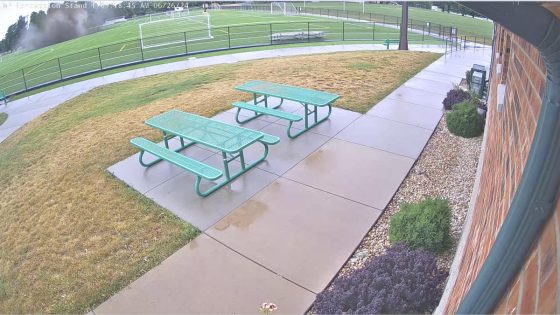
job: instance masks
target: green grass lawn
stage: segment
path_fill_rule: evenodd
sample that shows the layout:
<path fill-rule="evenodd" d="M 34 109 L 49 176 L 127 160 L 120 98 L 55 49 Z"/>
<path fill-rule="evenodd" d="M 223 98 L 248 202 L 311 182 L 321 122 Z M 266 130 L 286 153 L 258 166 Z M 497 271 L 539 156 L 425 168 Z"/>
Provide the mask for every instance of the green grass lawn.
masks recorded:
<path fill-rule="evenodd" d="M 434 11 L 413 7 L 409 7 L 409 18 L 428 22 L 457 27 L 459 35 L 472 35 L 483 36 L 491 40 L 493 29 L 493 23 L 490 21 L 475 19 L 469 16 L 463 16 L 455 14 Z M 401 17 L 401 7 L 394 5 L 387 5 L 366 3 L 365 8 L 365 12 L 397 17 Z M 305 6 L 308 8 L 319 8 L 343 10 L 343 2 L 306 2 Z M 361 3 L 352 3 L 348 2 L 344 5 L 347 11 L 355 11 L 362 12 L 363 8 Z M 296 4 L 303 7 L 303 2 Z"/>
<path fill-rule="evenodd" d="M 8 114 L 6 113 L 0 112 L 0 125 L 1 125 L 7 120 L 8 116 Z"/>
<path fill-rule="evenodd" d="M 131 20 L 102 31 L 26 53 L 16 53 L 5 56 L 0 65 L 0 75 L 4 74 L 0 81 L 0 89 L 9 94 L 76 75 L 136 62 L 192 53 L 249 46 L 261 46 L 270 44 L 270 34 L 281 32 L 321 31 L 325 33 L 325 40 L 334 41 L 374 40 L 379 41 L 398 38 L 398 30 L 365 23 L 335 21 L 331 18 L 310 16 L 292 16 L 272 15 L 266 12 L 246 12 L 224 10 L 211 12 L 212 38 L 200 40 L 189 40 L 194 37 L 198 38 L 206 26 L 200 20 L 191 23 L 187 20 L 182 24 L 172 20 L 166 28 L 166 22 L 157 22 L 163 29 L 167 29 L 168 34 L 152 39 L 141 49 L 138 24 L 146 22 L 146 18 Z M 421 34 L 410 33 L 409 40 L 415 42 L 426 40 L 435 40 Z M 162 34 L 160 31 L 151 34 Z"/>

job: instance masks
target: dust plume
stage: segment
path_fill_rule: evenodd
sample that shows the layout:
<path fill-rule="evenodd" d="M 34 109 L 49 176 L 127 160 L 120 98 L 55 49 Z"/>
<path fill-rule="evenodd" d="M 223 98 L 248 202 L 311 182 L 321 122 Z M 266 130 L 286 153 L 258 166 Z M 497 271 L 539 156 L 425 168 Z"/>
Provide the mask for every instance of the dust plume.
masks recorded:
<path fill-rule="evenodd" d="M 59 9 L 49 10 L 44 22 L 39 26 L 30 23 L 28 28 L 20 41 L 19 45 L 26 50 L 31 50 L 43 47 L 78 37 L 88 33 L 87 23 L 88 19 L 88 12 L 84 9 L 76 8 L 70 9 Z"/>

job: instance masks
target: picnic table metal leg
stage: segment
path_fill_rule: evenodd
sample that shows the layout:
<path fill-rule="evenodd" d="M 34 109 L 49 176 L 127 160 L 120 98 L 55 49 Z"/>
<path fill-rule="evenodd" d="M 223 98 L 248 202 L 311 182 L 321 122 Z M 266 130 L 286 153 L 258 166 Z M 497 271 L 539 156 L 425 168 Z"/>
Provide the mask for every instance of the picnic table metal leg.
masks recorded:
<path fill-rule="evenodd" d="M 239 155 L 241 167 L 243 171 L 244 170 L 246 169 L 245 160 L 243 152 L 244 151 L 240 151 Z"/>
<path fill-rule="evenodd" d="M 318 109 L 316 105 L 314 108 L 314 122 L 317 123 L 317 109 Z"/>
<path fill-rule="evenodd" d="M 305 128 L 302 130 L 294 134 L 291 133 L 292 124 L 291 120 L 288 126 L 287 134 L 289 138 L 293 139 L 304 133 L 308 130 L 314 127 L 329 118 L 332 111 L 332 107 L 331 104 L 327 105 L 328 109 L 328 112 L 326 116 L 320 119 L 318 117 L 317 111 L 318 107 L 314 105 L 314 110 L 309 111 L 308 108 L 308 104 L 302 104 L 304 105 L 305 113 Z M 308 117 L 312 112 L 314 115 L 314 123 L 310 126 L 308 122 Z"/>
<path fill-rule="evenodd" d="M 308 113 L 309 115 L 308 108 L 308 104 L 304 104 L 305 118 L 305 130 L 307 130 L 309 128 L 308 123 Z"/>
<path fill-rule="evenodd" d="M 237 108 L 236 117 L 236 122 L 240 124 L 243 124 L 248 122 L 263 115 L 264 114 L 256 113 L 258 112 L 254 112 L 250 111 L 255 115 L 243 120 L 240 119 L 239 115 L 241 111 L 241 108 L 239 107 Z"/>
<path fill-rule="evenodd" d="M 224 173 L 226 177 L 227 180 L 230 180 L 229 165 L 229 163 L 226 152 L 223 152 L 222 150 L 222 156 L 224 167 Z"/>
<path fill-rule="evenodd" d="M 257 100 L 257 97 L 255 93 L 253 96 L 253 103 L 254 105 L 258 105 L 259 103 L 264 102 L 265 103 L 265 107 L 268 107 L 268 100 L 268 96 L 264 95 L 263 94 L 263 99 L 259 100 Z M 279 107 L 283 104 L 284 99 L 282 98 L 280 98 L 280 103 L 272 107 L 269 107 L 270 108 L 275 109 Z"/>
<path fill-rule="evenodd" d="M 225 177 L 226 177 L 224 181 L 213 186 L 205 191 L 204 192 L 200 190 L 201 178 L 197 177 L 195 184 L 195 189 L 196 193 L 200 196 L 205 197 L 227 184 L 231 182 L 266 159 L 269 151 L 268 144 L 259 141 L 264 147 L 264 152 L 263 156 L 254 162 L 250 164 L 245 166 L 245 161 L 244 157 L 243 150 L 240 150 L 236 155 L 232 155 L 232 157 L 228 158 L 228 153 L 222 151 L 223 164 L 224 162 Z M 239 157 L 242 164 L 242 169 L 234 174 L 230 174 L 229 169 L 229 162 L 233 161 L 236 157 Z"/>
<path fill-rule="evenodd" d="M 162 134 L 163 132 L 163 137 L 165 146 L 168 150 L 169 148 L 168 140 L 170 139 L 170 137 L 169 139 L 167 133 L 163 131 Z"/>

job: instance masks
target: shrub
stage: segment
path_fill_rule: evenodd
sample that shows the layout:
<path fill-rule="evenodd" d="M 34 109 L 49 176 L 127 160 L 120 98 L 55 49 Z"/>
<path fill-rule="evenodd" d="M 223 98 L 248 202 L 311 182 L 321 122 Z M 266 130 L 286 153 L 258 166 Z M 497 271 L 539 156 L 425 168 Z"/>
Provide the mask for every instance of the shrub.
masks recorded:
<path fill-rule="evenodd" d="M 469 88 L 470 90 L 470 87 L 472 79 L 472 72 L 471 70 L 467 70 L 465 74 L 466 82 L 467 80 L 467 85 Z"/>
<path fill-rule="evenodd" d="M 484 127 L 484 120 L 478 113 L 475 105 L 470 101 L 465 101 L 455 106 L 453 111 L 446 114 L 446 122 L 449 131 L 455 135 L 467 138 L 477 137 L 483 133 Z"/>
<path fill-rule="evenodd" d="M 329 288 L 318 294 L 313 309 L 319 314 L 339 314 L 343 313 L 354 314 L 405 313 L 431 313 L 435 308 L 441 297 L 447 273 L 437 269 L 436 259 L 433 254 L 422 250 L 413 250 L 402 243 L 389 248 L 385 254 L 378 256 L 367 262 L 363 267 L 348 274 L 337 278 Z"/>
<path fill-rule="evenodd" d="M 443 101 L 444 109 L 449 110 L 453 109 L 454 105 L 470 99 L 470 94 L 464 90 L 457 88 L 448 91 L 446 98 Z"/>
<path fill-rule="evenodd" d="M 452 238 L 450 234 L 451 216 L 451 211 L 447 200 L 439 198 L 428 198 L 418 203 L 405 203 L 401 204 L 400 209 L 390 220 L 389 238 L 392 243 L 398 243 L 403 242 L 412 248 L 422 248 L 436 253 L 440 253 L 448 249 L 452 243 Z"/>

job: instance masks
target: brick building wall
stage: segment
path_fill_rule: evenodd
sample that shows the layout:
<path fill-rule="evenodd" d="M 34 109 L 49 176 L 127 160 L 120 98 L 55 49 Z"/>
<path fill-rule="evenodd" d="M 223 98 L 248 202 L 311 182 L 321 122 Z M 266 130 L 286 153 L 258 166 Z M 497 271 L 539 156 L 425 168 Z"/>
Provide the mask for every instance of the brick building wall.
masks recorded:
<path fill-rule="evenodd" d="M 520 181 L 534 135 L 545 88 L 546 70 L 538 50 L 521 38 L 498 25 L 494 44 L 495 54 L 492 62 L 490 79 L 485 149 L 478 193 L 475 200 L 469 234 L 459 267 L 458 276 L 444 308 L 444 313 L 454 313 L 472 285 L 492 247 L 505 218 Z M 558 220 L 560 205 L 556 209 L 556 215 L 550 219 L 540 239 L 534 245 L 529 258 L 497 308 L 496 312 L 556 312 L 557 292 L 556 288 L 558 279 L 556 242 L 560 239 Z M 506 84 L 504 108 L 502 112 L 498 112 L 497 101 L 497 92 L 498 84 Z M 501 64 L 501 73 L 496 71 Z"/>
<path fill-rule="evenodd" d="M 503 295 L 499 305 L 495 308 L 494 313 L 507 314 L 517 313 L 524 314 L 552 314 L 557 313 L 560 309 L 558 305 L 558 287 L 559 267 L 557 258 L 558 256 L 558 241 L 560 237 L 560 200 L 556 205 L 555 211 L 553 216 L 546 225 L 538 241 L 534 244 L 530 255 L 521 269 L 507 292 Z"/>

